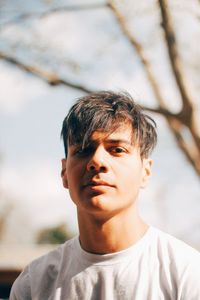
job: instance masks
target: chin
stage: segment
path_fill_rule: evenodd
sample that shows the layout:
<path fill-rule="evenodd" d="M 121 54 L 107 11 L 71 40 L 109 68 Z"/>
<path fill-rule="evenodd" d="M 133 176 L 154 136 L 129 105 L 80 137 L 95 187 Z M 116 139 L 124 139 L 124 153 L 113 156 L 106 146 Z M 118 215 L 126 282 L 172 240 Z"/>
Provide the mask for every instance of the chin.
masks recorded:
<path fill-rule="evenodd" d="M 103 214 L 105 215 L 110 214 L 108 215 L 113 215 L 114 212 L 119 210 L 120 208 L 116 205 L 116 201 L 113 201 L 113 199 L 114 198 L 103 195 L 97 195 L 85 200 L 84 205 L 84 209 L 91 213 L 97 213 L 103 215 Z"/>

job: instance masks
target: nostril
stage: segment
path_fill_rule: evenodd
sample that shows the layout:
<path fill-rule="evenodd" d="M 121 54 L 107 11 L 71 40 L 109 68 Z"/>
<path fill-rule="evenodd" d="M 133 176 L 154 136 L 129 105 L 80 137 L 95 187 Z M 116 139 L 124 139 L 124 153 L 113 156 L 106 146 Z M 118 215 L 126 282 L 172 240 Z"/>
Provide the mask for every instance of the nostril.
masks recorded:
<path fill-rule="evenodd" d="M 106 168 L 105 166 L 101 166 L 100 169 L 100 171 L 105 172 Z"/>
<path fill-rule="evenodd" d="M 101 166 L 93 164 L 92 164 L 88 166 L 88 170 L 91 171 L 96 171 L 105 172 L 106 171 L 106 167 L 105 166 Z"/>
<path fill-rule="evenodd" d="M 96 166 L 92 165 L 88 168 L 93 171 L 94 169 L 95 171 L 95 167 Z"/>

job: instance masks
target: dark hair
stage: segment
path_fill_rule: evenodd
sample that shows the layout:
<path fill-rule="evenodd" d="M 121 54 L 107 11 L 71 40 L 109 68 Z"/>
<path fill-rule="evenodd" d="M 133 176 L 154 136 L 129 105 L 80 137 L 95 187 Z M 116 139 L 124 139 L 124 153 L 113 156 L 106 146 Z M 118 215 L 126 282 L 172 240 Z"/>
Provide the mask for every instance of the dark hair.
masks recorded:
<path fill-rule="evenodd" d="M 133 129 L 133 141 L 140 147 L 140 154 L 142 158 L 148 157 L 154 148 L 157 142 L 156 125 L 155 121 L 150 117 L 144 113 L 139 105 L 137 105 L 129 94 L 125 92 L 116 93 L 111 91 L 100 91 L 102 92 L 92 93 L 86 96 L 79 98 L 75 104 L 71 108 L 68 114 L 64 119 L 61 134 L 64 143 L 65 153 L 67 158 L 68 144 L 82 144 L 82 148 L 86 146 L 92 133 L 98 129 L 102 129 L 109 134 L 116 130 L 122 123 L 131 124 Z"/>

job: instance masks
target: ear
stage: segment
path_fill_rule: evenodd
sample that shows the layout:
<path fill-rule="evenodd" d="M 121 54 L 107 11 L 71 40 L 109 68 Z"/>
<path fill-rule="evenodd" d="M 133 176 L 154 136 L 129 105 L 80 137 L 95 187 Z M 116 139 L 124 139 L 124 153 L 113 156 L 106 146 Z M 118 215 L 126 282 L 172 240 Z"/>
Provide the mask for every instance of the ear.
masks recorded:
<path fill-rule="evenodd" d="M 141 183 L 141 188 L 144 188 L 146 185 L 151 174 L 152 163 L 153 163 L 152 159 L 148 158 L 144 158 L 146 159 L 143 159 L 143 171 Z"/>
<path fill-rule="evenodd" d="M 67 178 L 66 165 L 67 160 L 66 159 L 62 159 L 61 162 L 62 163 L 61 176 L 64 188 L 68 188 L 68 182 Z"/>

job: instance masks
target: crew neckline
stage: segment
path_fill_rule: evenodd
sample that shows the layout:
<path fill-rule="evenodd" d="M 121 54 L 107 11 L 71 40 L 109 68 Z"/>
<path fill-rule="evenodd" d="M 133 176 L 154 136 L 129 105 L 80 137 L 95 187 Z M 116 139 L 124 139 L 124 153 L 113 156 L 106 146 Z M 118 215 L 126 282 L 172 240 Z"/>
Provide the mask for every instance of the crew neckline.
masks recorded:
<path fill-rule="evenodd" d="M 80 246 L 79 236 L 77 236 L 74 240 L 74 245 L 73 249 L 77 259 L 82 263 L 88 264 L 99 265 L 108 265 L 118 263 L 122 260 L 127 259 L 131 256 L 132 257 L 144 249 L 145 246 L 151 238 L 153 234 L 153 228 L 154 227 L 150 226 L 149 227 L 143 236 L 136 243 L 129 247 L 123 250 L 117 252 L 106 254 L 96 254 L 90 253 L 82 249 L 81 244 Z"/>

